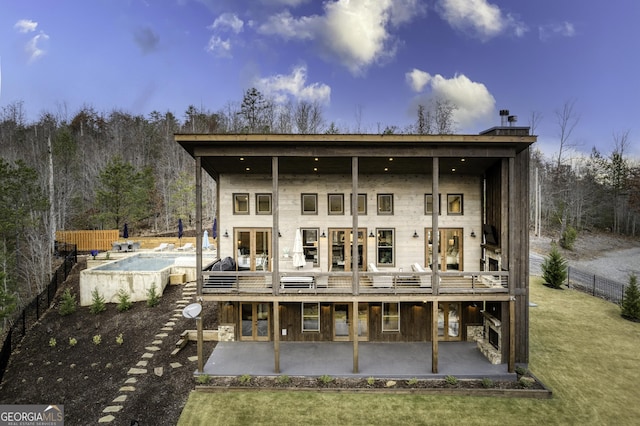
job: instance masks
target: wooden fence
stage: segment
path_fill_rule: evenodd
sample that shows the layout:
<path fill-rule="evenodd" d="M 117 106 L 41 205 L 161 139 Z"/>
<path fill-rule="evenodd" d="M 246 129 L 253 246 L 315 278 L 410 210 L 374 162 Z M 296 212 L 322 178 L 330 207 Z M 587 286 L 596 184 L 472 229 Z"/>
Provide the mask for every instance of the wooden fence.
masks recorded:
<path fill-rule="evenodd" d="M 77 231 L 56 231 L 56 240 L 58 241 L 77 245 L 77 250 L 81 251 L 102 250 L 100 251 L 110 250 L 112 247 L 112 243 L 120 240 L 119 234 L 119 230 L 81 230 Z"/>

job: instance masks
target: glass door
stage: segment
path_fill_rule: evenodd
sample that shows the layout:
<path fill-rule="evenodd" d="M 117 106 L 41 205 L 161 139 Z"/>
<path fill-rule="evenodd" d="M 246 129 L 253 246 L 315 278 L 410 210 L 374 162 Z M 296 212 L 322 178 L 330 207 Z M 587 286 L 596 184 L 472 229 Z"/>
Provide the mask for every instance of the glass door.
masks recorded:
<path fill-rule="evenodd" d="M 334 320 L 334 341 L 350 341 L 350 318 L 351 304 L 347 303 L 338 303 L 334 305 L 334 310 L 333 314 Z"/>
<path fill-rule="evenodd" d="M 266 271 L 270 270 L 269 259 L 269 254 L 271 242 L 271 230 L 264 228 L 237 228 L 235 231 L 236 253 L 236 261 L 238 270 L 261 271 Z"/>
<path fill-rule="evenodd" d="M 368 341 L 368 313 L 369 307 L 368 303 L 358 303 L 358 337 L 359 341 Z"/>
<path fill-rule="evenodd" d="M 440 228 L 438 242 L 438 260 L 439 270 L 448 271 L 446 270 L 459 271 L 463 270 L 463 261 L 462 257 L 463 251 L 463 228 Z M 432 228 L 427 228 L 426 233 L 427 249 L 425 252 L 427 255 L 426 263 L 432 267 L 432 255 L 433 249 L 432 232 Z"/>
<path fill-rule="evenodd" d="M 329 229 L 329 241 L 331 245 L 329 250 L 331 271 L 351 271 L 352 259 L 352 247 L 353 243 L 352 232 L 350 228 L 342 229 Z M 358 269 L 363 270 L 366 263 L 366 245 L 364 244 L 366 232 L 366 229 L 359 229 L 357 241 L 358 249 Z"/>
<path fill-rule="evenodd" d="M 249 340 L 268 341 L 270 336 L 270 326 L 269 303 L 241 303 L 240 316 L 241 314 L 241 340 Z"/>
<path fill-rule="evenodd" d="M 456 341 L 461 340 L 460 327 L 460 314 L 461 304 L 458 302 L 442 302 L 438 304 L 438 341 Z"/>

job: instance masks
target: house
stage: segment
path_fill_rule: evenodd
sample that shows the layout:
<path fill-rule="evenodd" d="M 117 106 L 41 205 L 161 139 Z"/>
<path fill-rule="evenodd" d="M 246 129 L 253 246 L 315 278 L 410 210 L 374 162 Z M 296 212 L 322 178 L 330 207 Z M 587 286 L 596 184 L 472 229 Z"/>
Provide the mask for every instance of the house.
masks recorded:
<path fill-rule="evenodd" d="M 198 239 L 202 234 L 202 172 L 208 173 L 216 182 L 217 220 L 219 235 L 216 241 L 220 263 L 202 266 L 201 240 L 196 243 L 198 254 L 198 295 L 202 300 L 219 302 L 219 321 L 236 341 L 273 341 L 276 374 L 280 372 L 280 341 L 347 341 L 353 343 L 353 371 L 358 372 L 358 342 L 432 342 L 432 373 L 438 372 L 438 342 L 475 341 L 490 363 L 507 364 L 511 373 L 517 364 L 528 364 L 529 284 L 528 254 L 529 148 L 536 140 L 527 127 L 499 126 L 475 135 L 267 134 L 175 134 L 175 139 L 195 160 Z"/>

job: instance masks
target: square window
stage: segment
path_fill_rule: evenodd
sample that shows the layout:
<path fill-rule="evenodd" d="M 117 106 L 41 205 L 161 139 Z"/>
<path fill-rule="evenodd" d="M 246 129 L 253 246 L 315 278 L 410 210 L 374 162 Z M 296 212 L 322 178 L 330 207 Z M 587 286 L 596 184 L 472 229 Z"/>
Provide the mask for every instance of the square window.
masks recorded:
<path fill-rule="evenodd" d="M 463 194 L 447 194 L 447 213 L 453 215 L 463 215 Z"/>
<path fill-rule="evenodd" d="M 328 194 L 328 215 L 340 215 L 344 214 L 344 194 Z"/>
<path fill-rule="evenodd" d="M 380 229 L 380 228 L 376 230 L 377 240 L 377 261 L 378 265 L 383 265 L 387 266 L 394 265 L 395 260 L 394 259 L 394 229 Z"/>
<path fill-rule="evenodd" d="M 388 331 L 400 331 L 400 322 L 399 318 L 400 314 L 399 302 L 389 303 L 383 302 L 382 329 L 383 332 Z"/>
<path fill-rule="evenodd" d="M 433 195 L 431 194 L 425 194 L 425 215 L 429 215 L 433 213 Z M 442 211 L 441 206 L 441 198 L 439 193 L 438 196 L 438 214 L 440 215 Z"/>
<path fill-rule="evenodd" d="M 378 215 L 393 215 L 393 194 L 378 194 L 377 199 Z"/>
<path fill-rule="evenodd" d="M 306 262 L 313 262 L 314 266 L 319 266 L 319 259 L 318 240 L 319 232 L 318 228 L 305 228 L 301 229 L 302 233 L 303 245 L 303 250 Z"/>
<path fill-rule="evenodd" d="M 366 215 L 367 213 L 367 194 L 358 194 L 357 199 L 357 203 L 358 215 Z M 350 206 L 352 206 L 353 202 L 353 194 L 351 194 L 350 202 Z"/>
<path fill-rule="evenodd" d="M 233 196 L 234 203 L 233 206 L 233 214 L 249 214 L 249 193 L 234 193 Z"/>
<path fill-rule="evenodd" d="M 271 194 L 256 194 L 256 214 L 261 215 L 268 215 L 272 214 L 272 198 Z"/>
<path fill-rule="evenodd" d="M 318 214 L 317 205 L 317 194 L 301 194 L 302 215 L 307 215 Z"/>
<path fill-rule="evenodd" d="M 316 332 L 320 331 L 320 303 L 302 303 L 302 332 Z"/>

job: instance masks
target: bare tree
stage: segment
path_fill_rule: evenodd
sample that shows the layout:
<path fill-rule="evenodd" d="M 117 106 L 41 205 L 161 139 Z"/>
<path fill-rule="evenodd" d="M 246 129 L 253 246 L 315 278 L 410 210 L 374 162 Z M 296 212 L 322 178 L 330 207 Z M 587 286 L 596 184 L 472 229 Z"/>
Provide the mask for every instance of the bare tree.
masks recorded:
<path fill-rule="evenodd" d="M 564 162 L 566 151 L 575 147 L 579 144 L 571 140 L 572 134 L 580 118 L 574 110 L 575 100 L 567 100 L 560 109 L 555 111 L 558 128 L 558 153 L 556 159 L 556 166 L 558 170 Z"/>
<path fill-rule="evenodd" d="M 320 132 L 323 123 L 322 112 L 322 108 L 318 102 L 299 101 L 294 112 L 294 117 L 298 133 L 303 134 L 316 134 Z"/>

